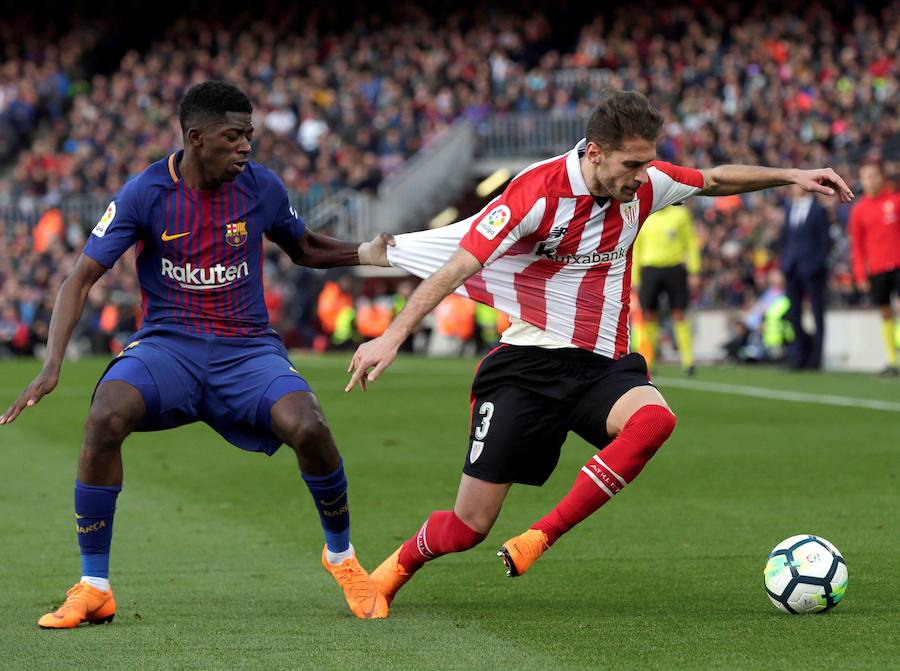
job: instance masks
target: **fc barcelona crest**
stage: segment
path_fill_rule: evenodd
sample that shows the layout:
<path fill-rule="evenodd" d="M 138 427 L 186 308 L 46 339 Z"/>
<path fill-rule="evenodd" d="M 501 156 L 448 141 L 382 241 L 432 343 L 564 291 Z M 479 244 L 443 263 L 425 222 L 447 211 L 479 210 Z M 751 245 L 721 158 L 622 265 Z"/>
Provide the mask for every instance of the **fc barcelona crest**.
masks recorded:
<path fill-rule="evenodd" d="M 248 237 L 245 220 L 226 223 L 225 239 L 228 244 L 235 247 L 241 246 L 246 242 Z"/>
<path fill-rule="evenodd" d="M 620 213 L 624 224 L 629 227 L 633 227 L 638 223 L 640 212 L 640 202 L 636 197 L 634 200 L 620 204 Z"/>

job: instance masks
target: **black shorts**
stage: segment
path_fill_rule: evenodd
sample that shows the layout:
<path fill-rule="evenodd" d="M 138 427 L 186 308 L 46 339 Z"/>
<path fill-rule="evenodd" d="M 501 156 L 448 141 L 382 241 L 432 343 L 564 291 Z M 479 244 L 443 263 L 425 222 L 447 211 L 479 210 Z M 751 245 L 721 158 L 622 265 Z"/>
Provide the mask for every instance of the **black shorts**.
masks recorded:
<path fill-rule="evenodd" d="M 645 267 L 641 269 L 640 277 L 639 300 L 641 308 L 655 312 L 659 310 L 659 299 L 662 294 L 667 294 L 669 309 L 686 310 L 688 303 L 688 295 L 687 272 L 684 265 L 666 267 Z"/>
<path fill-rule="evenodd" d="M 612 440 L 606 430 L 606 420 L 615 402 L 631 388 L 651 384 L 645 359 L 634 352 L 616 361 L 581 349 L 548 349 L 533 347 L 502 345 L 486 356 L 477 367 L 471 394 L 471 421 L 468 452 L 463 470 L 467 475 L 490 482 L 542 485 L 555 469 L 568 432 L 573 431 L 600 450 Z"/>
<path fill-rule="evenodd" d="M 870 296 L 872 303 L 876 306 L 881 307 L 890 305 L 892 292 L 900 297 L 900 268 L 895 269 L 876 274 L 869 277 L 870 289 Z"/>

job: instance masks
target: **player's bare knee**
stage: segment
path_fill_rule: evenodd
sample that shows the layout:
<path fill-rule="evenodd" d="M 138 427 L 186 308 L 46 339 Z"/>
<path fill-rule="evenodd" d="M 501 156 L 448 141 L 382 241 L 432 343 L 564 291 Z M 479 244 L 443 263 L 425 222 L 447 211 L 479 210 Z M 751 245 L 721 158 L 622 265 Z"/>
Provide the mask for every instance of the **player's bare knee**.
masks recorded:
<path fill-rule="evenodd" d="M 85 425 L 85 447 L 88 451 L 99 450 L 106 450 L 118 448 L 127 436 L 135 427 L 137 422 L 133 415 L 123 408 L 94 405 L 91 410 Z"/>
<path fill-rule="evenodd" d="M 649 406 L 658 406 L 666 410 L 671 414 L 671 410 L 661 393 L 655 387 L 648 385 L 631 388 L 615 402 L 607 418 L 606 425 L 609 437 L 616 437 L 640 410 Z"/>
<path fill-rule="evenodd" d="M 298 455 L 307 456 L 314 455 L 329 450 L 334 446 L 330 431 L 321 414 L 316 412 L 309 412 L 304 414 L 296 419 L 289 431 L 288 442 Z"/>
<path fill-rule="evenodd" d="M 474 531 L 485 535 L 489 533 L 498 516 L 491 511 L 487 511 L 475 509 L 469 509 L 457 506 L 454 509 L 454 513 L 461 522 Z M 479 539 L 473 546 L 484 539 Z"/>
<path fill-rule="evenodd" d="M 496 519 L 487 517 L 471 517 L 462 520 L 469 528 L 476 532 L 485 536 L 490 532 Z M 474 543 L 470 546 L 473 547 L 482 541 L 483 537 L 473 542 Z"/>

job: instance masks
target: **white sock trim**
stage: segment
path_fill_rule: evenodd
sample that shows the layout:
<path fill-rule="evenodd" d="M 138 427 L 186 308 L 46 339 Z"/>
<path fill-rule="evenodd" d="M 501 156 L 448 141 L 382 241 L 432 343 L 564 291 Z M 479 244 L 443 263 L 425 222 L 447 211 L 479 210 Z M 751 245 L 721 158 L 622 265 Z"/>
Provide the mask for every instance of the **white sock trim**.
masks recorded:
<path fill-rule="evenodd" d="M 593 482 L 611 499 L 615 494 L 592 472 L 585 466 L 581 470 L 590 477 Z"/>
<path fill-rule="evenodd" d="M 82 576 L 80 581 L 102 591 L 110 591 L 110 583 L 108 579 L 99 577 L 89 576 Z"/>
<path fill-rule="evenodd" d="M 345 551 L 336 553 L 331 551 L 326 548 L 326 558 L 329 563 L 333 565 L 338 565 L 349 559 L 353 558 L 355 555 L 355 551 L 352 542 Z"/>

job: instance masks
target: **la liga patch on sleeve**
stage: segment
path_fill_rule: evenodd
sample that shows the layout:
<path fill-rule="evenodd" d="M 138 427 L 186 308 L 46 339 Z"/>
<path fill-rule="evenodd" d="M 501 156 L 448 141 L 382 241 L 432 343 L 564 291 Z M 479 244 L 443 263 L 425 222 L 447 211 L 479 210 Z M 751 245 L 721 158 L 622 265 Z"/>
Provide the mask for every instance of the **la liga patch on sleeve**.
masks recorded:
<path fill-rule="evenodd" d="M 511 212 L 509 207 L 505 205 L 499 205 L 492 210 L 477 224 L 476 229 L 482 236 L 489 240 L 493 240 L 504 227 L 511 217 Z"/>
<path fill-rule="evenodd" d="M 92 235 L 99 237 L 103 237 L 107 229 L 114 219 L 116 214 L 116 206 L 114 201 L 108 205 L 108 207 L 105 212 L 92 231 Z"/>

